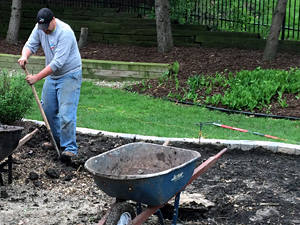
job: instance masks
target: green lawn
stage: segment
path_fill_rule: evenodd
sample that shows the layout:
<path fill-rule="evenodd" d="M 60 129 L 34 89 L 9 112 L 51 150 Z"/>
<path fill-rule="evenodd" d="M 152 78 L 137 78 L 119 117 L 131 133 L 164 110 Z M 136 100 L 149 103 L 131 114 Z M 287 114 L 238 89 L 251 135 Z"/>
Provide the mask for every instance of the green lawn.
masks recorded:
<path fill-rule="evenodd" d="M 270 141 L 280 141 L 295 144 L 300 138 L 299 126 L 300 121 L 294 121 L 281 119 L 263 118 L 255 118 L 243 115 L 229 114 L 217 111 L 212 111 L 206 108 L 195 106 L 191 106 L 176 104 L 165 100 L 157 99 L 147 96 L 143 96 L 123 90 L 96 86 L 92 81 L 84 81 L 82 85 L 80 99 L 77 116 L 78 120 L 77 126 L 111 132 L 126 133 L 151 136 L 185 138 L 199 138 L 200 125 L 195 125 L 196 123 L 213 122 L 264 134 L 275 136 L 281 138 L 277 140 L 249 133 L 245 133 L 212 125 L 206 125 L 202 126 L 202 137 L 209 139 L 253 140 Z M 26 119 L 43 120 L 35 103 L 33 108 L 29 110 Z M 43 82 L 41 81 L 34 85 L 40 97 Z M 287 141 L 280 140 L 287 139 Z"/>

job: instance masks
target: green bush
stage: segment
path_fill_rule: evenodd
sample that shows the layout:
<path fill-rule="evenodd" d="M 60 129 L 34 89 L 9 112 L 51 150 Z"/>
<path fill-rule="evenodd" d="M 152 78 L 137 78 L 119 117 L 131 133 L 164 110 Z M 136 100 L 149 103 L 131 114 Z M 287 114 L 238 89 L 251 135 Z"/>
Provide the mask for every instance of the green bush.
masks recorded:
<path fill-rule="evenodd" d="M 27 111 L 31 107 L 33 102 L 34 102 L 33 97 L 34 97 L 30 87 L 28 85 L 25 80 L 25 75 L 19 72 L 8 73 L 7 69 L 3 69 L 0 73 L 0 122 L 7 125 L 11 124 L 15 121 L 22 119 Z"/>

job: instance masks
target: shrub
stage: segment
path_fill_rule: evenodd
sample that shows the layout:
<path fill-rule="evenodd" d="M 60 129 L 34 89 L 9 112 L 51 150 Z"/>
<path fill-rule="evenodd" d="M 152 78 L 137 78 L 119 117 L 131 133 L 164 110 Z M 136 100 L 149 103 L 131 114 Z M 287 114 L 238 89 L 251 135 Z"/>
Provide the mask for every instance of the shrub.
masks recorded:
<path fill-rule="evenodd" d="M 25 75 L 19 72 L 8 73 L 7 69 L 3 69 L 0 73 L 0 122 L 3 124 L 11 124 L 15 121 L 22 119 L 26 113 L 28 109 L 30 109 L 32 105 L 33 101 L 33 94 L 30 87 L 28 85 L 25 80 Z"/>

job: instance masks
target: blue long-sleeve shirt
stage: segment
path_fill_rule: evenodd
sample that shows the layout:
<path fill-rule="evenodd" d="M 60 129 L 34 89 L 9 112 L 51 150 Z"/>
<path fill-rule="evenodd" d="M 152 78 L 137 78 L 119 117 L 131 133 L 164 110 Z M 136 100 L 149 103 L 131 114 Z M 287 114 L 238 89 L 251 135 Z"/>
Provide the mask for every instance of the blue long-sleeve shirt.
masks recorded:
<path fill-rule="evenodd" d="M 82 65 L 81 58 L 77 43 L 76 38 L 73 31 L 69 25 L 55 18 L 56 22 L 56 29 L 51 33 L 47 35 L 42 30 L 38 30 L 36 25 L 33 30 L 31 34 L 24 47 L 30 49 L 31 53 L 35 53 L 41 44 L 45 54 L 45 66 L 50 65 L 51 69 L 53 70 L 53 74 L 50 75 L 51 78 L 56 79 L 60 78 L 71 73 L 76 72 L 82 69 Z"/>

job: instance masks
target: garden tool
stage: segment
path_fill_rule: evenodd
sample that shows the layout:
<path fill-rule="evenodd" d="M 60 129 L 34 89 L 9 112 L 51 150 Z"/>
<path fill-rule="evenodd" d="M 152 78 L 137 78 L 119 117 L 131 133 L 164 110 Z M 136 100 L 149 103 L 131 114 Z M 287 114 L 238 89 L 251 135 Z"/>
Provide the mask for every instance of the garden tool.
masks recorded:
<path fill-rule="evenodd" d="M 30 86 L 33 92 L 35 99 L 37 103 L 42 117 L 45 123 L 47 129 L 51 137 L 51 141 L 53 142 L 55 150 L 56 150 L 59 158 L 60 158 L 60 153 L 57 145 L 52 132 L 46 116 L 42 107 L 38 96 L 36 92 L 35 88 L 33 84 L 30 85 Z M 29 73 L 26 67 L 24 68 L 26 75 L 29 75 Z"/>
<path fill-rule="evenodd" d="M 241 132 L 250 133 L 261 136 L 268 138 L 281 140 L 285 141 L 289 141 L 293 142 L 297 144 L 300 144 L 300 142 L 292 141 L 294 140 L 289 140 L 266 134 L 259 133 L 244 129 L 230 126 L 226 125 L 213 122 L 205 123 L 200 122 L 202 123 L 198 124 L 194 124 L 196 125 L 200 125 L 200 133 L 201 131 L 202 125 L 209 124 L 210 124 L 224 128 L 234 130 Z"/>

